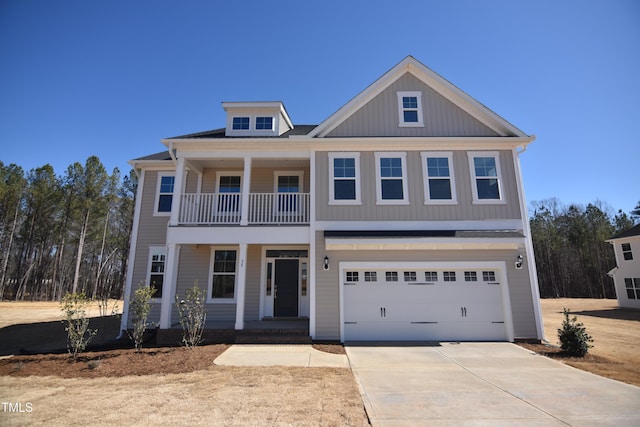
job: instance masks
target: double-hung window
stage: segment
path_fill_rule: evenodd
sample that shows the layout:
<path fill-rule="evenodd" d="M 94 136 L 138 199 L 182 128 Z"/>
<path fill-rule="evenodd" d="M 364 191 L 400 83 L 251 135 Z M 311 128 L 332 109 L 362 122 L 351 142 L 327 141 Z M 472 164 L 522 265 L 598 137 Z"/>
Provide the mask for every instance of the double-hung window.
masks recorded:
<path fill-rule="evenodd" d="M 397 92 L 399 117 L 399 127 L 423 127 L 422 93 L 418 91 L 400 91 L 402 92 Z"/>
<path fill-rule="evenodd" d="M 232 129 L 235 130 L 249 130 L 250 128 L 250 118 L 248 117 L 233 117 L 232 122 Z"/>
<path fill-rule="evenodd" d="M 624 280 L 628 299 L 640 299 L 640 278 L 625 278 Z"/>
<path fill-rule="evenodd" d="M 166 248 L 163 246 L 151 246 L 149 249 L 149 261 L 147 279 L 147 285 L 155 290 L 151 298 L 162 298 L 165 268 L 166 254 Z"/>
<path fill-rule="evenodd" d="M 375 153 L 376 163 L 376 182 L 377 204 L 409 204 L 408 195 L 407 177 L 406 166 L 406 153 L 389 153 L 381 152 Z"/>
<path fill-rule="evenodd" d="M 229 222 L 239 221 L 241 197 L 241 172 L 218 172 L 216 188 L 217 197 L 215 201 L 216 205 L 216 213 L 219 220 L 223 217 Z"/>
<path fill-rule="evenodd" d="M 233 249 L 215 248 L 212 251 L 210 282 L 209 285 L 209 299 L 212 301 L 229 301 L 235 298 L 236 273 L 237 269 L 237 251 Z"/>
<path fill-rule="evenodd" d="M 624 261 L 625 260 L 633 260 L 633 254 L 632 250 L 631 245 L 630 243 L 623 243 L 621 244 L 623 256 Z"/>
<path fill-rule="evenodd" d="M 360 153 L 329 153 L 329 204 L 360 204 Z"/>
<path fill-rule="evenodd" d="M 503 198 L 501 184 L 501 176 L 499 156 L 498 152 L 468 152 L 471 176 L 473 199 L 474 203 L 503 203 Z"/>
<path fill-rule="evenodd" d="M 425 178 L 425 204 L 457 204 L 454 174 L 453 169 L 452 152 L 421 152 L 423 170 L 423 174 Z"/>
<path fill-rule="evenodd" d="M 175 175 L 173 172 L 169 173 L 165 172 L 158 172 L 158 183 L 157 187 L 155 208 L 154 215 L 169 215 L 171 211 L 174 187 Z"/>

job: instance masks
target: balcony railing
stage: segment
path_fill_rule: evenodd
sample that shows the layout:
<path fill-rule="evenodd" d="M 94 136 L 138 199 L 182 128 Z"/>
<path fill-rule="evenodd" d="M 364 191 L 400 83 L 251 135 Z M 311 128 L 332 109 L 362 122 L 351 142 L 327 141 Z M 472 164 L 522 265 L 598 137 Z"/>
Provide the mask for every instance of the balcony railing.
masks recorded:
<path fill-rule="evenodd" d="M 242 223 L 242 195 L 238 193 L 186 193 L 181 196 L 178 220 L 179 224 L 188 225 L 205 225 L 238 224 Z M 310 195 L 306 193 L 250 193 L 248 199 L 249 206 L 247 219 L 245 223 L 256 225 L 261 224 L 308 224 L 310 219 L 309 211 L 310 203 Z"/>

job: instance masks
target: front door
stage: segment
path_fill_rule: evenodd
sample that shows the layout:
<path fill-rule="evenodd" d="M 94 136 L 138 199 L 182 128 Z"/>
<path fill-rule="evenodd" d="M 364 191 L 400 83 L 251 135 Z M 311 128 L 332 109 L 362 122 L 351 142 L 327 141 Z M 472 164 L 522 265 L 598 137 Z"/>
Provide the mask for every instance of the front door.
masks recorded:
<path fill-rule="evenodd" d="M 298 317 L 298 287 L 299 279 L 298 275 L 299 267 L 299 263 L 298 259 L 277 259 L 275 262 L 275 286 L 274 317 Z"/>

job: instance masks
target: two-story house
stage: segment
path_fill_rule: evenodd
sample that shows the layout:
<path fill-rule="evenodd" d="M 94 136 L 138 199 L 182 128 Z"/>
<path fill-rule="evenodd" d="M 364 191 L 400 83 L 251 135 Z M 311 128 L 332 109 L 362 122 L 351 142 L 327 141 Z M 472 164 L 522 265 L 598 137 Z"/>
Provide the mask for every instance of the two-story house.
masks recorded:
<path fill-rule="evenodd" d="M 227 117 L 224 128 L 161 140 L 168 150 L 129 162 L 138 171 L 139 181 L 122 327 L 129 326 L 128 300 L 137 286 L 154 286 L 157 292 L 151 315 L 161 332 L 179 324 L 173 298 L 196 283 L 207 292 L 208 322 L 239 330 L 270 319 L 307 318 L 310 337 L 317 340 L 415 340 L 419 341 L 543 339 L 543 331 L 536 274 L 519 158 L 534 137 L 526 134 L 410 56 L 403 60 L 319 125 L 294 125 L 282 102 L 223 102 Z"/>
<path fill-rule="evenodd" d="M 607 241 L 613 246 L 616 262 L 616 266 L 608 274 L 613 278 L 619 307 L 626 308 L 640 308 L 640 223 L 630 229 L 617 234 Z"/>

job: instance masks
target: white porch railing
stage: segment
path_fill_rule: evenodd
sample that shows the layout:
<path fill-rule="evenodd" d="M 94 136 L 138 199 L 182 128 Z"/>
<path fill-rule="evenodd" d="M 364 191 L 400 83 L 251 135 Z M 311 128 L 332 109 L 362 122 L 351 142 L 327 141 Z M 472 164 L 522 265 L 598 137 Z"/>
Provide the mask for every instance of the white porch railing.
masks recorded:
<path fill-rule="evenodd" d="M 181 196 L 178 220 L 179 224 L 193 225 L 241 224 L 242 195 L 238 193 L 186 193 Z M 252 224 L 308 224 L 310 220 L 309 208 L 310 204 L 310 195 L 306 193 L 249 193 L 249 205 L 247 223 Z"/>

